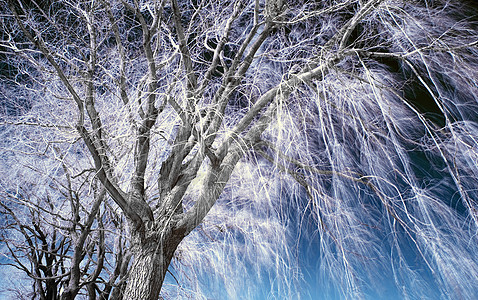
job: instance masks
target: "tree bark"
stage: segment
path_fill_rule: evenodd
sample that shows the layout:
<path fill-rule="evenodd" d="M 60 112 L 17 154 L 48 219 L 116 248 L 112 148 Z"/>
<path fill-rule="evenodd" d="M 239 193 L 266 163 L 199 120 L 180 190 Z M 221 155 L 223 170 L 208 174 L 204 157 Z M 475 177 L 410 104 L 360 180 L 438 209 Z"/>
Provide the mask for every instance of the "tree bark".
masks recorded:
<path fill-rule="evenodd" d="M 125 291 L 122 299 L 135 300 L 157 300 L 169 265 L 176 249 L 183 237 L 172 232 L 170 224 L 158 229 L 151 229 L 141 238 L 138 233 L 132 233 L 133 237 L 133 247 L 132 251 L 134 256 L 133 263 L 130 270 Z"/>

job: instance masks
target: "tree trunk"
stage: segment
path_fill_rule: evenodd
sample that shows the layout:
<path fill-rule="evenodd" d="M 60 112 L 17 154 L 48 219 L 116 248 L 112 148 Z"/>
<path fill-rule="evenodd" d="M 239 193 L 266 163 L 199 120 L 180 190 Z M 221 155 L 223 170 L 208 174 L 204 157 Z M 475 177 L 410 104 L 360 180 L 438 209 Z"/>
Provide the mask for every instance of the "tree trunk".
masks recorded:
<path fill-rule="evenodd" d="M 122 299 L 135 300 L 157 300 L 169 265 L 176 249 L 182 239 L 181 237 L 173 234 L 170 228 L 165 229 L 147 230 L 150 231 L 144 235 L 147 237 L 138 238 L 136 233 L 132 233 L 134 242 L 133 247 L 133 263 L 130 270 L 125 291 Z"/>

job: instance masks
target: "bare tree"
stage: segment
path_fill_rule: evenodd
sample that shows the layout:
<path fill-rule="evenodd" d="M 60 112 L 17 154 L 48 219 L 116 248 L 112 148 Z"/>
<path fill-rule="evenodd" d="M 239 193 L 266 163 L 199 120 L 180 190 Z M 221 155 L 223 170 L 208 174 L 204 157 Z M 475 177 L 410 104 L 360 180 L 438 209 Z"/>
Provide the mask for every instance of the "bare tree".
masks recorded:
<path fill-rule="evenodd" d="M 361 267 L 365 261 L 372 265 L 388 261 L 396 286 L 412 286 L 400 293 L 410 297 L 427 289 L 414 291 L 412 278 L 424 275 L 412 268 L 402 243 L 411 244 L 431 271 L 443 294 L 457 294 L 465 298 L 475 297 L 478 260 L 471 255 L 476 248 L 476 182 L 476 110 L 478 90 L 476 83 L 476 19 L 458 4 L 445 1 L 393 1 L 389 0 L 305 1 L 99 1 L 28 2 L 9 0 L 5 7 L 6 33 L 1 44 L 14 59 L 28 61 L 37 92 L 59 101 L 48 121 L 71 142 L 85 145 L 95 176 L 128 221 L 130 250 L 133 256 L 123 294 L 123 299 L 157 299 L 172 260 L 181 242 L 203 223 L 211 210 L 225 195 L 235 195 L 236 187 L 230 185 L 239 165 L 247 163 L 267 173 L 270 180 L 281 174 L 291 186 L 289 200 L 308 196 L 306 211 L 312 210 L 320 237 L 324 265 L 346 295 L 363 296 Z M 72 272 L 63 299 L 72 298 L 80 287 Z M 431 171 L 421 169 L 420 159 L 430 161 Z M 443 200 L 444 186 L 450 187 L 454 195 Z M 390 255 L 375 254 L 384 242 Z"/>
<path fill-rule="evenodd" d="M 29 142 L 15 144 L 15 150 L 8 157 L 8 162 L 3 161 L 5 167 L 18 168 L 17 172 L 11 171 L 2 178 L 2 188 L 0 210 L 4 219 L 1 225 L 1 240 L 4 245 L 2 253 L 9 258 L 0 264 L 18 268 L 33 281 L 33 294 L 40 299 L 60 299 L 63 290 L 64 297 L 74 298 L 82 288 L 93 299 L 97 293 L 107 297 L 118 284 L 125 275 L 121 270 L 123 264 L 128 264 L 130 255 L 123 245 L 124 241 L 121 220 L 105 201 L 106 190 L 98 186 L 92 169 L 81 169 L 80 160 L 75 160 L 77 166 L 68 166 L 62 156 L 50 155 L 59 153 L 60 149 L 50 144 L 53 149 L 46 149 L 42 152 L 34 152 L 35 146 L 33 140 Z M 21 135 L 24 140 L 36 136 L 28 127 Z M 117 238 L 116 245 L 110 241 L 112 231 Z M 69 174 L 78 168 L 82 170 L 75 174 Z M 18 167 L 25 163 L 25 170 Z M 14 133 L 9 133 L 11 139 Z"/>

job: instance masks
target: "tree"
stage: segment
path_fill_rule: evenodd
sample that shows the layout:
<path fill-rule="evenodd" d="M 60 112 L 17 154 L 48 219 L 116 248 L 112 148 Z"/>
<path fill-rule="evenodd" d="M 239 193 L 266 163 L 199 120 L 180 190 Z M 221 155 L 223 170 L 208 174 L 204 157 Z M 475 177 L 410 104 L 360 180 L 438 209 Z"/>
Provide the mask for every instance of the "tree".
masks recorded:
<path fill-rule="evenodd" d="M 476 296 L 477 261 L 471 253 L 476 250 L 476 169 L 476 108 L 478 91 L 476 84 L 476 21 L 468 5 L 443 1 L 391 1 L 383 0 L 315 1 L 206 1 L 62 1 L 26 2 L 9 0 L 5 6 L 6 29 L 2 44 L 15 66 L 27 72 L 38 95 L 56 100 L 61 108 L 57 114 L 33 120 L 39 125 L 46 119 L 60 135 L 68 135 L 65 145 L 81 143 L 83 152 L 91 161 L 85 169 L 93 169 L 96 178 L 128 221 L 131 258 L 123 299 L 157 299 L 170 264 L 180 243 L 198 227 L 223 196 L 236 194 L 230 178 L 245 169 L 237 166 L 253 165 L 264 178 L 278 178 L 292 186 L 288 199 L 297 199 L 284 207 L 304 208 L 299 200 L 307 195 L 308 202 L 298 219 L 312 213 L 318 228 L 323 268 L 336 271 L 336 281 L 346 295 L 364 293 L 362 264 L 378 266 L 387 259 L 397 286 L 410 279 L 404 297 L 424 290 L 413 291 L 413 277 L 427 278 L 428 273 L 414 270 L 405 250 L 408 244 L 421 256 L 444 295 Z M 233 212 L 241 209 L 240 203 L 225 204 Z M 27 121 L 13 120 L 4 125 L 21 125 Z M 388 249 L 389 255 L 382 255 L 381 248 Z M 67 289 L 62 298 L 72 298 Z M 430 171 L 420 165 L 425 160 Z M 29 69 L 21 68 L 26 61 Z"/>
<path fill-rule="evenodd" d="M 4 165 L 17 172 L 4 172 L 2 198 L 0 205 L 0 211 L 3 217 L 0 240 L 4 243 L 6 255 L 9 259 L 0 263 L 6 266 L 12 266 L 24 272 L 33 282 L 32 292 L 38 299 L 60 299 L 61 290 L 66 298 L 74 298 L 83 287 L 92 299 L 97 293 L 101 299 L 107 299 L 109 295 L 119 294 L 126 274 L 124 265 L 128 264 L 130 255 L 124 245 L 124 229 L 115 211 L 104 201 L 106 190 L 98 187 L 98 183 L 94 178 L 94 169 L 81 170 L 82 160 L 75 160 L 76 166 L 67 164 L 62 156 L 57 155 L 61 152 L 57 146 L 35 153 L 35 138 L 39 138 L 37 130 L 27 129 L 21 133 L 24 143 L 16 144 Z M 109 233 L 114 231 L 115 243 Z M 69 174 L 79 168 L 78 174 Z M 17 167 L 25 163 L 25 169 Z M 16 133 L 9 133 L 11 139 Z M 65 152 L 72 152 L 71 148 Z"/>

